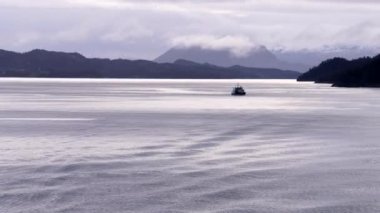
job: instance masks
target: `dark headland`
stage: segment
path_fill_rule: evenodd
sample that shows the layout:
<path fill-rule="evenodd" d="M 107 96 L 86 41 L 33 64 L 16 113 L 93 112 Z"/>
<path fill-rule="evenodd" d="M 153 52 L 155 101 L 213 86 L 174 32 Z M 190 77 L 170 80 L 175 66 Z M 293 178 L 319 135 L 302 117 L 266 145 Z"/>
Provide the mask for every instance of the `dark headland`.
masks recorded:
<path fill-rule="evenodd" d="M 343 58 L 335 58 L 327 60 L 323 62 L 318 66 L 311 69 L 307 72 L 301 75 L 297 80 L 300 81 L 312 81 L 318 83 L 329 83 L 336 87 L 380 87 L 380 55 L 379 55 L 372 58 L 371 57 L 367 57 L 351 60 L 347 60 Z"/>
<path fill-rule="evenodd" d="M 239 66 L 221 67 L 206 63 L 202 64 L 184 60 L 177 60 L 172 63 L 160 63 L 144 60 L 109 59 L 87 58 L 78 53 L 69 53 L 40 50 L 35 50 L 24 53 L 18 53 L 4 50 L 0 50 L 0 77 L 35 77 L 58 78 L 147 78 L 170 79 L 296 79 L 300 74 L 299 72 L 268 68 L 252 68 Z"/>

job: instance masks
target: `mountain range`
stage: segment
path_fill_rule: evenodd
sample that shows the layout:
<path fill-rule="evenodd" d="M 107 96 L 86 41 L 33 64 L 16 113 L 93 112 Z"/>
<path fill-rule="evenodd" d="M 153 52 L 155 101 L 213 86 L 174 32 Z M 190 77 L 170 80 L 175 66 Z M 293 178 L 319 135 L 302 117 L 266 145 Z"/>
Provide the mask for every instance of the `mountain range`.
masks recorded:
<path fill-rule="evenodd" d="M 226 49 L 221 49 L 217 50 L 213 49 L 207 49 L 200 47 L 195 46 L 186 48 L 182 47 L 176 47 L 169 50 L 160 56 L 153 61 L 160 63 L 172 63 L 179 59 L 183 59 L 200 63 L 208 63 L 213 64 L 218 66 L 227 67 L 238 65 L 248 67 L 273 68 L 285 70 L 292 70 L 304 72 L 311 66 L 305 64 L 297 63 L 290 63 L 280 60 L 271 52 L 267 48 L 263 46 L 256 48 L 251 49 L 250 51 L 244 54 L 240 55 L 233 54 L 230 50 Z"/>
<path fill-rule="evenodd" d="M 232 51 L 228 49 L 213 49 L 196 46 L 190 47 L 174 47 L 169 50 L 155 59 L 156 62 L 161 63 L 171 63 L 179 59 L 183 59 L 193 61 L 199 63 L 209 63 L 224 67 L 227 67 L 235 65 L 250 67 L 275 68 L 285 70 L 294 70 L 302 73 L 319 64 L 323 61 L 335 57 L 339 57 L 351 59 L 367 56 L 375 56 L 378 51 L 357 47 L 349 47 L 345 46 L 335 47 L 324 47 L 319 50 L 307 50 L 309 49 L 294 50 L 274 49 L 270 50 L 263 46 L 252 48 L 244 54 L 236 54 Z"/>
<path fill-rule="evenodd" d="M 239 66 L 222 67 L 206 63 L 198 63 L 183 59 L 177 60 L 172 63 L 160 63 L 144 60 L 109 59 L 87 58 L 78 53 L 69 53 L 41 50 L 37 49 L 26 53 L 20 53 L 3 50 L 0 50 L 0 77 L 50 77 L 73 78 L 162 78 L 185 79 L 236 79 L 240 78 L 244 79 L 269 79 L 273 78 L 280 79 L 296 79 L 300 73 L 293 71 L 287 71 L 270 68 L 254 68 Z"/>

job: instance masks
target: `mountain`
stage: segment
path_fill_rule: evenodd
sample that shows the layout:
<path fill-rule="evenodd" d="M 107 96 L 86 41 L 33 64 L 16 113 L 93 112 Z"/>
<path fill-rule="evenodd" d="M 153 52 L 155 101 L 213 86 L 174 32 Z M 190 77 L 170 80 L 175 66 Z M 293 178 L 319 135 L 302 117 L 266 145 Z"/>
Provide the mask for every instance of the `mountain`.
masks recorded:
<path fill-rule="evenodd" d="M 303 74 L 296 80 L 301 81 L 313 81 L 317 83 L 330 83 L 334 86 L 341 87 L 380 87 L 380 55 L 379 55 L 372 58 L 368 57 L 351 60 L 347 60 L 342 58 L 336 58 L 325 61 L 320 64 L 320 65 L 309 70 L 309 72 Z"/>
<path fill-rule="evenodd" d="M 274 78 L 294 79 L 299 76 L 299 72 L 272 69 L 237 67 L 221 67 L 209 64 L 201 64 L 184 60 L 178 60 L 173 63 L 159 63 L 143 60 L 129 60 L 119 59 L 113 60 L 107 59 L 87 58 L 78 53 L 69 53 L 40 50 L 35 50 L 25 53 L 19 53 L 2 50 L 0 50 L 0 77 L 50 77 L 73 78 L 163 78 L 186 79 L 235 79 L 239 78 L 254 79 L 259 78 L 263 79 Z"/>
<path fill-rule="evenodd" d="M 310 67 L 302 64 L 294 63 L 288 63 L 280 60 L 271 52 L 263 46 L 260 47 L 252 49 L 251 51 L 246 54 L 238 56 L 232 53 L 228 49 L 222 50 L 218 50 L 206 49 L 199 47 L 179 48 L 173 48 L 169 50 L 162 55 L 155 59 L 154 61 L 160 63 L 172 63 L 179 59 L 183 59 L 200 63 L 206 63 L 213 64 L 224 67 L 228 67 L 232 66 L 237 65 L 248 67 L 275 68 L 285 70 L 292 70 L 304 72 Z"/>

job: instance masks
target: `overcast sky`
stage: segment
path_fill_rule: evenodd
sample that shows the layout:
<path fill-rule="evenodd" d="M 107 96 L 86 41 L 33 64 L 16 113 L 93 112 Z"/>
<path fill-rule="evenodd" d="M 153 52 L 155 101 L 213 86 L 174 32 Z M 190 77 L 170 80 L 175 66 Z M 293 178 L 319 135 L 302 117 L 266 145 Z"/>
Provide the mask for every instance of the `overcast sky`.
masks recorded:
<path fill-rule="evenodd" d="M 364 48 L 380 48 L 380 1 L 376 0 L 195 0 L 0 0 L 0 49 L 19 51 L 26 51 L 36 48 L 65 51 L 78 51 L 89 57 L 133 58 L 153 59 L 172 46 L 187 46 L 198 45 L 208 48 L 229 48 L 237 52 L 241 52 L 258 45 L 264 45 L 271 49 L 299 50 L 304 49 L 320 50 L 348 46 L 358 46 Z"/>

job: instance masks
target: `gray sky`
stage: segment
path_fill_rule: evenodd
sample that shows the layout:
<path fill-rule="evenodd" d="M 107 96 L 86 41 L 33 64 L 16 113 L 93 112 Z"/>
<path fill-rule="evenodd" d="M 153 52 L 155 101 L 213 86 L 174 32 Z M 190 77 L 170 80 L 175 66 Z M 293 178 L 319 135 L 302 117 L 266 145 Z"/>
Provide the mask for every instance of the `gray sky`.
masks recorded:
<path fill-rule="evenodd" d="M 376 0 L 219 0 L 32 0 L 0 0 L 0 49 L 19 51 L 26 51 L 36 48 L 65 51 L 78 51 L 89 57 L 133 58 L 153 59 L 172 46 L 189 46 L 196 45 L 214 49 L 227 48 L 238 54 L 243 54 L 251 48 L 260 45 L 264 45 L 271 49 L 283 49 L 292 51 L 304 49 L 321 50 L 355 46 L 379 49 L 380 45 L 380 1 Z"/>

